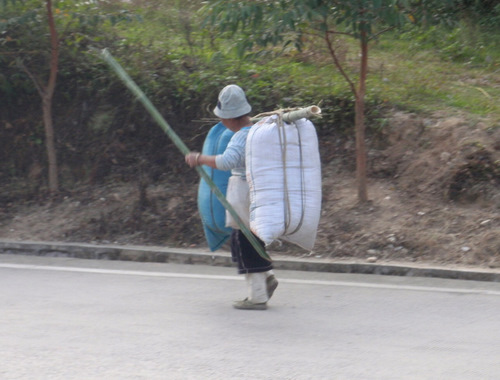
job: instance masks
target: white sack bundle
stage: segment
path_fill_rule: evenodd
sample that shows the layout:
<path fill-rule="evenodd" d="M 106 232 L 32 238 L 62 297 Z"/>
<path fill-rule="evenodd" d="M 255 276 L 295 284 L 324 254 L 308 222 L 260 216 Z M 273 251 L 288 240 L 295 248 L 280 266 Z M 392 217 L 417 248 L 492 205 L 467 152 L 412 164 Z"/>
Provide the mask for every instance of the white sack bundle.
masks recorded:
<path fill-rule="evenodd" d="M 316 237 L 321 211 L 321 167 L 316 130 L 313 124 L 307 119 L 301 119 L 289 124 L 279 125 L 279 118 L 275 115 L 260 121 L 251 128 L 246 143 L 246 173 L 250 191 L 250 228 L 267 245 L 276 240 L 282 240 L 290 242 L 308 250 L 312 250 Z"/>

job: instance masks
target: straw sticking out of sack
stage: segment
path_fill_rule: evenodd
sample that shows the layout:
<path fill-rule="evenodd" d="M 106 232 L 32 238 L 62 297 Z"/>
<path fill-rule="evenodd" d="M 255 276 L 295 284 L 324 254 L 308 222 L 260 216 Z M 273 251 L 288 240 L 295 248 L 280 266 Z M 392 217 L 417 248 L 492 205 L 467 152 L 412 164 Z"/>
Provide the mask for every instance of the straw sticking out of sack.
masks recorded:
<path fill-rule="evenodd" d="M 278 110 L 270 112 L 262 113 L 252 118 L 252 121 L 257 121 L 265 117 L 275 115 L 282 115 L 282 119 L 284 122 L 291 123 L 295 121 L 303 118 L 320 117 L 321 115 L 321 108 L 315 105 L 306 107 L 294 109 L 290 109 Z"/>

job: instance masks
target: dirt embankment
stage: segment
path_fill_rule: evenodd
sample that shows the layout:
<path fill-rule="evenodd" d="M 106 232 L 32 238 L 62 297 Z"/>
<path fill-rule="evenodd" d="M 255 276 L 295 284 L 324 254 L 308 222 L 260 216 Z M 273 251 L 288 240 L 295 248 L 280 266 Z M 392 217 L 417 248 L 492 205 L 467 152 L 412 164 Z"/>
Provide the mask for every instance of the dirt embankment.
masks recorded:
<path fill-rule="evenodd" d="M 369 155 L 369 203 L 358 205 L 354 174 L 343 165 L 343 159 L 326 159 L 323 166 L 323 209 L 314 252 L 305 252 L 290 246 L 273 246 L 272 250 L 281 254 L 337 260 L 350 260 L 376 262 L 410 262 L 453 265 L 470 265 L 482 267 L 500 267 L 500 128 L 489 127 L 486 122 L 472 122 L 464 118 L 439 115 L 423 119 L 411 114 L 395 113 L 378 141 L 384 141 L 383 147 L 372 140 Z M 33 240 L 204 247 L 205 243 L 196 204 L 197 180 L 180 182 L 178 177 L 171 176 L 150 184 L 110 183 L 98 186 L 82 185 L 55 201 L 16 201 L 12 194 L 3 201 L 0 197 L 0 238 Z M 14 184 L 3 184 L 0 194 L 13 190 Z M 353 151 L 348 142 L 343 151 Z M 323 144 L 322 155 L 329 149 Z"/>

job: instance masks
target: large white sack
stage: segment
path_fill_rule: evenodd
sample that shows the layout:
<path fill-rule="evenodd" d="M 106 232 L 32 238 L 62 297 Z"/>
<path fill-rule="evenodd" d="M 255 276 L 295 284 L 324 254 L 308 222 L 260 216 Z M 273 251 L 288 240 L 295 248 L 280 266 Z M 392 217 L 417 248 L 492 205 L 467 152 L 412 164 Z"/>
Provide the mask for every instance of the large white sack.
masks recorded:
<path fill-rule="evenodd" d="M 267 245 L 276 240 L 284 240 L 300 246 L 308 250 L 312 250 L 316 237 L 321 211 L 321 167 L 316 130 L 313 124 L 307 119 L 301 119 L 291 124 L 278 125 L 278 116 L 272 116 L 257 123 L 250 129 L 246 144 L 246 173 L 250 191 L 250 228 Z"/>

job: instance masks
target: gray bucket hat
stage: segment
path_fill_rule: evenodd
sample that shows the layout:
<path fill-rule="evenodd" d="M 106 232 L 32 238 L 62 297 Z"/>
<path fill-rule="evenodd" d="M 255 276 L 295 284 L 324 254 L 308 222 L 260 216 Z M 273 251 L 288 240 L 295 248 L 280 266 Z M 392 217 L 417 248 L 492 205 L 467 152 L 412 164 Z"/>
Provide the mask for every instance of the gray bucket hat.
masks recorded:
<path fill-rule="evenodd" d="M 242 88 L 236 85 L 232 84 L 227 86 L 223 88 L 219 94 L 217 106 L 215 107 L 213 112 L 217 116 L 222 119 L 230 119 L 245 115 L 249 113 L 252 109 L 246 98 L 245 94 Z"/>

